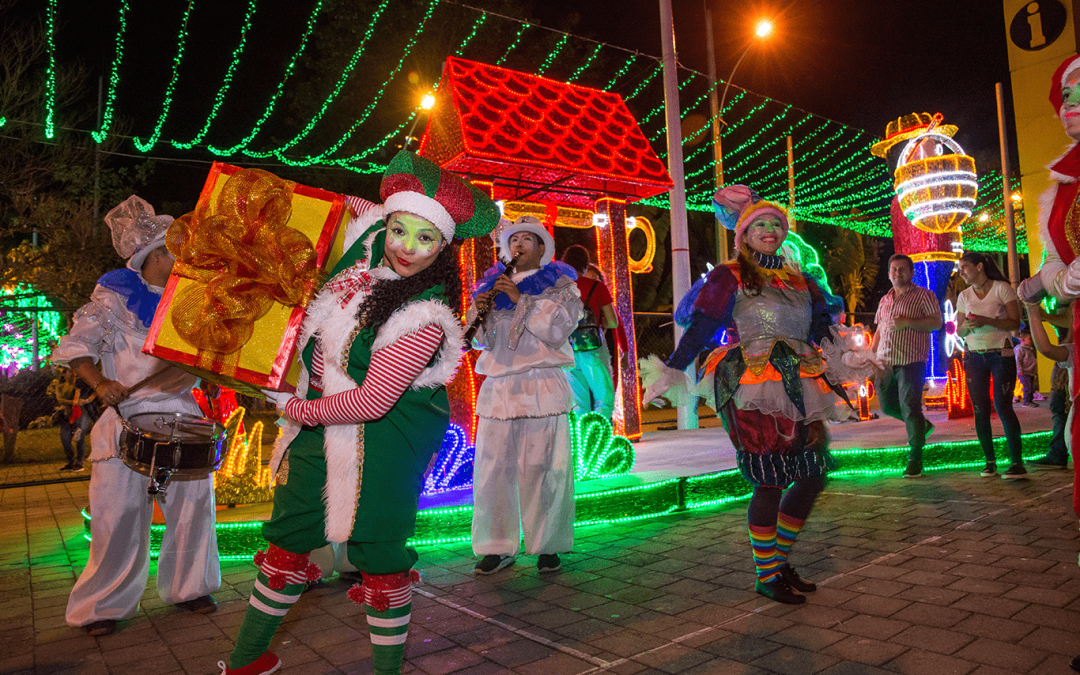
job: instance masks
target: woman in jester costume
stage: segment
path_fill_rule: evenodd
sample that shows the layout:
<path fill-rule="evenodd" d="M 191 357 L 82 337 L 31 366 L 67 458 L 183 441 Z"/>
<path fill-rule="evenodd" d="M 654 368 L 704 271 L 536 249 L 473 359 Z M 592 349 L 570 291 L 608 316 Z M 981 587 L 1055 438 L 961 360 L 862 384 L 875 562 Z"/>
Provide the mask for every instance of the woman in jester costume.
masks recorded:
<path fill-rule="evenodd" d="M 665 391 L 668 398 L 678 398 L 672 388 L 686 392 L 690 385 L 683 370 L 702 352 L 714 347 L 704 365 L 718 412 L 734 446 L 741 474 L 755 487 L 748 509 L 749 532 L 757 575 L 755 591 L 773 600 L 789 604 L 800 604 L 815 585 L 800 578 L 787 562 L 788 554 L 824 484 L 826 472 L 836 465 L 829 452 L 825 420 L 847 419 L 851 407 L 825 380 L 826 363 L 816 345 L 828 334 L 841 310 L 837 300 L 823 292 L 817 282 L 786 258 L 782 246 L 789 229 L 789 216 L 783 206 L 763 200 L 746 186 L 729 186 L 717 192 L 715 203 L 718 219 L 734 229 L 737 258 L 714 268 L 682 301 L 675 318 L 689 324 L 673 354 L 662 364 L 655 356 L 642 363 L 646 404 Z M 727 345 L 718 346 L 719 330 L 726 329 Z"/>
<path fill-rule="evenodd" d="M 364 580 L 349 591 L 349 598 L 366 607 L 375 674 L 400 673 L 411 610 L 411 582 L 418 578 L 412 567 L 419 557 L 405 542 L 413 534 L 423 474 L 449 426 L 449 405 L 445 387 L 457 369 L 463 348 L 460 318 L 460 275 L 453 240 L 489 234 L 500 216 L 493 202 L 473 187 L 425 159 L 403 151 L 392 160 L 379 188 L 383 204 L 364 211 L 347 226 L 344 256 L 310 306 L 300 337 L 303 369 L 296 396 L 268 392 L 288 420 L 271 460 L 277 479 L 272 517 L 262 529 L 270 548 L 256 555 L 259 572 L 230 663 L 219 663 L 223 674 L 253 675 L 274 672 L 282 663 L 268 648 L 278 626 L 307 583 L 321 574 L 309 560 L 310 552 L 332 542 L 347 543 L 349 561 L 361 571 Z"/>

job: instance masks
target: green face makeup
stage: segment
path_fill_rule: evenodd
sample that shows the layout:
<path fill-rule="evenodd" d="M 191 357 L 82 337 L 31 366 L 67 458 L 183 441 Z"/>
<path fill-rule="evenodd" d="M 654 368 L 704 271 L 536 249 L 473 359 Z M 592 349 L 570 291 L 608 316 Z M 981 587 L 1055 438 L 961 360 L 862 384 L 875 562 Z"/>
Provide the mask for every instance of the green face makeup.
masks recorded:
<path fill-rule="evenodd" d="M 767 232 L 782 231 L 782 226 L 779 220 L 772 218 L 767 218 L 753 222 L 749 227 L 762 231 Z"/>
<path fill-rule="evenodd" d="M 392 247 L 423 253 L 430 253 L 435 250 L 442 238 L 441 233 L 431 224 L 427 221 L 412 215 L 403 213 L 397 215 L 391 223 L 388 229 L 388 245 L 391 241 L 396 245 Z"/>

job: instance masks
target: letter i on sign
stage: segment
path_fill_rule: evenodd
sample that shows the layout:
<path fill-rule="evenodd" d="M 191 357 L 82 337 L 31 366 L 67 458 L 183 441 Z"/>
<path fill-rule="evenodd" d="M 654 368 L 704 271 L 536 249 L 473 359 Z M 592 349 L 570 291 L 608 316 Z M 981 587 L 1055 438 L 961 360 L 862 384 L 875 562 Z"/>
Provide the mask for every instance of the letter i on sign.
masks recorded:
<path fill-rule="evenodd" d="M 1032 2 L 1027 6 L 1028 16 L 1028 22 L 1031 32 L 1030 48 L 1035 48 L 1043 45 L 1046 41 L 1042 28 L 1042 16 L 1039 10 L 1039 2 Z"/>

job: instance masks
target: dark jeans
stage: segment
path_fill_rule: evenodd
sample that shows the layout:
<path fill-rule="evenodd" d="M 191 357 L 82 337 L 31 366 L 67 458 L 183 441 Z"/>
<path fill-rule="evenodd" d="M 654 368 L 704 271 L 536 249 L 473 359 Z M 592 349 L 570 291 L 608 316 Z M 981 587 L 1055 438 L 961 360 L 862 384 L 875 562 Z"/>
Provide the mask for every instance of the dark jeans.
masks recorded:
<path fill-rule="evenodd" d="M 1065 441 L 1066 427 L 1068 415 L 1068 408 L 1069 394 L 1067 389 L 1056 388 L 1052 390 L 1049 405 L 1053 423 L 1053 432 L 1045 459 L 1058 464 L 1065 465 L 1068 461 L 1068 454 Z"/>
<path fill-rule="evenodd" d="M 913 464 L 921 468 L 923 448 L 929 424 L 922 412 L 922 395 L 924 383 L 926 363 L 921 361 L 901 366 L 887 366 L 876 379 L 875 386 L 882 412 L 891 417 L 905 422 L 909 446 L 909 464 Z"/>
<path fill-rule="evenodd" d="M 91 417 L 84 412 L 74 423 L 69 422 L 69 418 L 66 414 L 60 425 L 60 439 L 69 465 L 82 464 L 86 454 L 85 445 L 91 423 Z M 82 433 L 74 448 L 72 447 L 73 436 L 75 429 L 81 429 Z"/>
<path fill-rule="evenodd" d="M 1034 387 L 1034 375 L 1020 374 L 1018 376 L 1022 384 L 1023 391 L 1022 400 L 1023 404 L 1029 404 L 1033 403 Z"/>
<path fill-rule="evenodd" d="M 997 350 L 985 353 L 971 352 L 965 353 L 964 364 L 969 394 L 974 410 L 976 432 L 988 464 L 996 465 L 990 417 L 991 411 L 991 375 L 994 389 L 993 404 L 1005 431 L 1011 464 L 1022 464 L 1021 428 L 1013 408 L 1013 392 L 1015 388 L 1017 372 L 1014 355 L 1003 356 Z"/>

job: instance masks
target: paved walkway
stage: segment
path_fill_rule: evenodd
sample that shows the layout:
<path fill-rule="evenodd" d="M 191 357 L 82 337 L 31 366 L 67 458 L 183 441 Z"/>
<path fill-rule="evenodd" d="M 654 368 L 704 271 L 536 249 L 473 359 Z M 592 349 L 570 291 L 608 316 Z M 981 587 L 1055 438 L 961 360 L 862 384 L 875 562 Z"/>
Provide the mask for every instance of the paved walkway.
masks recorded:
<path fill-rule="evenodd" d="M 425 579 L 416 596 L 405 672 L 427 673 L 571 675 L 580 673 L 825 674 L 886 673 L 936 674 L 1067 673 L 1069 659 L 1080 653 L 1080 540 L 1071 506 L 1071 472 L 1053 470 L 1016 484 L 967 473 L 939 473 L 913 481 L 896 478 L 832 480 L 797 544 L 791 563 L 821 586 L 804 607 L 779 606 L 755 595 L 745 530 L 745 503 L 675 514 L 651 520 L 582 528 L 561 573 L 539 577 L 532 558 L 521 558 L 515 567 L 481 580 L 470 574 L 474 560 L 468 545 L 421 548 L 419 568 Z M 0 674 L 217 674 L 216 662 L 227 657 L 255 577 L 252 564 L 225 563 L 217 614 L 193 616 L 162 605 L 149 583 L 140 614 L 112 636 L 93 638 L 63 623 L 66 597 L 88 554 L 78 510 L 86 503 L 87 482 L 0 489 Z M 335 580 L 307 592 L 288 616 L 273 645 L 285 662 L 282 674 L 361 673 L 371 672 L 363 613 L 346 598 L 347 583 Z"/>

